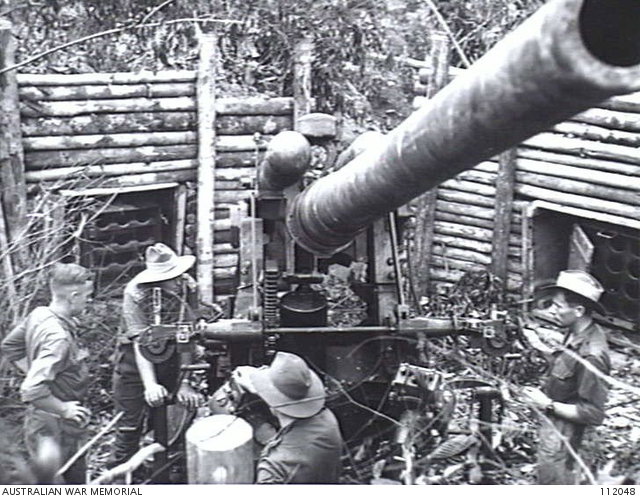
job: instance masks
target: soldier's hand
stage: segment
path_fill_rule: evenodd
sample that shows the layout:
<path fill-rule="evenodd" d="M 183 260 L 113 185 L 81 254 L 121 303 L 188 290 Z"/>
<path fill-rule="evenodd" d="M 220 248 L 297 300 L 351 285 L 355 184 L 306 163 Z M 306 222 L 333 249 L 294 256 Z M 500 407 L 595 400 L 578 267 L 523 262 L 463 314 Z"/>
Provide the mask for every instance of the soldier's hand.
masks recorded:
<path fill-rule="evenodd" d="M 258 368 L 251 366 L 237 366 L 232 373 L 232 377 L 236 384 L 247 392 L 255 394 L 256 392 L 250 377 L 252 371 L 256 371 Z"/>
<path fill-rule="evenodd" d="M 203 397 L 195 390 L 187 384 L 183 383 L 180 387 L 177 394 L 177 400 L 179 404 L 184 406 L 190 409 L 196 409 L 203 401 Z"/>
<path fill-rule="evenodd" d="M 79 426 L 83 427 L 88 424 L 91 416 L 91 411 L 87 408 L 81 405 L 79 401 L 68 401 L 63 403 L 64 406 L 62 415 L 61 415 L 63 419 L 76 422 Z"/>
<path fill-rule="evenodd" d="M 144 397 L 147 404 L 153 407 L 157 407 L 161 405 L 165 400 L 169 394 L 167 390 L 164 386 L 156 383 L 144 388 L 145 390 Z"/>
<path fill-rule="evenodd" d="M 552 400 L 539 389 L 532 387 L 524 387 L 522 394 L 526 397 L 526 401 L 535 406 L 539 408 L 544 408 L 551 403 Z"/>

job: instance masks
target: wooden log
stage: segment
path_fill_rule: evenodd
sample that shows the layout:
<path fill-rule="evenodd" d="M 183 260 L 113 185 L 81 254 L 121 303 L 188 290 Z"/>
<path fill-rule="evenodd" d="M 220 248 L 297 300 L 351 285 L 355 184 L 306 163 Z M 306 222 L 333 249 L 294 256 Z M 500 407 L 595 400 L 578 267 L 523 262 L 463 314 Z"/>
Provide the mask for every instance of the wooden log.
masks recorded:
<path fill-rule="evenodd" d="M 184 111 L 195 111 L 195 97 L 176 97 L 174 98 L 155 98 L 151 99 L 143 98 L 120 99 L 84 100 L 59 102 L 53 101 L 43 101 L 37 102 L 21 101 L 21 115 L 29 117 L 41 117 L 46 116 L 69 117 L 92 114 L 109 113 L 167 112 Z"/>
<path fill-rule="evenodd" d="M 25 179 L 27 183 L 46 182 L 76 178 L 80 176 L 91 178 L 151 173 L 190 170 L 197 170 L 197 160 L 177 160 L 146 163 L 131 163 L 107 165 L 93 165 L 81 167 L 68 167 L 31 171 L 25 172 Z M 244 188 L 245 181 L 251 182 L 256 174 L 255 168 L 247 167 L 217 169 L 215 173 L 215 179 L 222 181 L 234 181 L 233 188 Z"/>
<path fill-rule="evenodd" d="M 490 173 L 497 175 L 499 170 L 499 158 L 495 161 L 485 161 L 480 163 L 474 167 L 471 171 L 480 171 Z"/>
<path fill-rule="evenodd" d="M 109 99 L 78 101 L 45 101 L 33 102 L 27 101 L 21 103 L 21 114 L 28 117 L 54 116 L 63 117 L 70 117 L 90 114 L 109 113 L 167 112 L 184 111 L 196 111 L 196 99 L 192 97 L 176 97 L 172 98 L 149 98 Z M 231 115 L 291 115 L 293 106 L 292 99 L 285 97 L 268 99 L 252 97 L 243 99 L 237 98 L 217 99 L 216 104 L 216 113 Z"/>
<path fill-rule="evenodd" d="M 118 164 L 152 164 L 164 161 L 186 161 L 193 160 L 196 155 L 196 146 L 191 144 L 186 146 L 151 146 L 136 148 L 99 149 L 93 150 L 44 151 L 27 153 L 25 157 L 25 168 L 30 171 L 54 168 L 78 167 L 78 165 Z M 218 152 L 216 168 L 254 167 L 256 159 L 256 154 L 248 152 Z"/>
<path fill-rule="evenodd" d="M 180 170 L 178 171 L 156 172 L 131 175 L 126 175 L 109 177 L 103 180 L 101 179 L 97 181 L 93 180 L 88 181 L 87 185 L 95 186 L 98 185 L 102 188 L 126 188 L 144 185 L 149 185 L 179 182 L 193 181 L 197 178 L 196 170 Z M 73 180 L 74 183 L 81 184 L 76 187 L 81 187 L 83 183 L 78 180 Z"/>
<path fill-rule="evenodd" d="M 437 233 L 448 235 L 457 236 L 480 241 L 490 241 L 492 231 L 487 229 L 465 225 L 455 223 L 443 222 L 435 220 L 434 227 Z"/>
<path fill-rule="evenodd" d="M 462 180 L 458 180 L 457 177 L 446 181 L 440 184 L 441 187 L 464 192 L 472 193 L 493 198 L 495 197 L 496 191 L 495 187 L 479 183 Z"/>
<path fill-rule="evenodd" d="M 196 270 L 198 285 L 198 299 L 205 304 L 212 304 L 214 300 L 213 248 L 214 240 L 213 232 L 215 195 L 216 191 L 214 179 L 216 144 L 217 139 L 213 123 L 216 117 L 216 97 L 215 80 L 217 59 L 216 54 L 217 36 L 213 33 L 201 33 L 200 38 L 199 63 L 196 85 L 197 89 L 198 141 L 197 198 L 197 220 L 198 228 L 196 236 L 196 246 L 197 266 Z"/>
<path fill-rule="evenodd" d="M 493 172 L 488 172 L 477 169 L 471 169 L 456 175 L 455 179 L 461 181 L 474 182 L 485 185 L 494 186 L 496 185 L 497 173 Z"/>
<path fill-rule="evenodd" d="M 215 127 L 217 135 L 252 135 L 256 133 L 263 135 L 275 135 L 281 131 L 293 129 L 293 118 L 289 115 L 276 116 L 276 115 L 223 115 L 217 117 L 215 121 Z"/>
<path fill-rule="evenodd" d="M 638 114 L 597 108 L 591 108 L 571 118 L 572 121 L 586 123 L 612 129 L 630 132 L 640 132 L 640 121 Z"/>
<path fill-rule="evenodd" d="M 640 205 L 640 191 L 625 190 L 618 188 L 608 187 L 587 182 L 562 178 L 555 176 L 551 176 L 521 171 L 516 173 L 516 178 L 519 183 L 540 187 L 573 194 L 606 200 L 612 199 L 618 201 L 636 205 Z"/>
<path fill-rule="evenodd" d="M 516 179 L 516 148 L 511 148 L 500 155 L 499 169 L 496 181 L 495 214 L 496 212 L 492 236 L 492 246 L 491 269 L 493 274 L 499 278 L 502 282 L 506 282 L 508 269 L 508 254 L 513 205 L 514 191 Z"/>
<path fill-rule="evenodd" d="M 475 240 L 483 242 L 487 242 L 491 240 L 492 230 L 455 223 L 436 221 L 434 225 L 437 233 L 447 235 Z M 518 235 L 511 233 L 509 239 L 509 245 L 521 245 L 521 239 Z"/>
<path fill-rule="evenodd" d="M 449 259 L 460 262 L 466 262 L 481 265 L 485 267 L 490 267 L 492 262 L 491 254 L 489 255 L 473 251 L 451 247 L 434 246 L 432 256 L 438 257 L 432 262 L 435 264 Z M 505 258 L 505 264 L 511 272 L 521 273 L 522 269 L 522 265 L 518 258 Z M 501 278 L 506 279 L 507 274 Z"/>
<path fill-rule="evenodd" d="M 553 131 L 566 135 L 584 139 L 614 144 L 636 147 L 640 146 L 640 135 L 637 133 L 610 129 L 594 125 L 572 122 L 563 122 L 552 127 Z"/>
<path fill-rule="evenodd" d="M 213 266 L 216 268 L 222 268 L 237 267 L 239 260 L 239 256 L 237 252 L 235 253 L 213 254 Z"/>
<path fill-rule="evenodd" d="M 6 235 L 9 242 L 17 243 L 20 236 L 26 225 L 26 184 L 24 178 L 24 159 L 21 141 L 19 105 L 16 76 L 14 70 L 0 74 L 0 192 L 6 226 Z M 5 68 L 14 65 L 15 61 L 16 43 L 11 22 L 5 19 L 0 19 L 0 68 Z M 14 263 L 20 268 L 24 262 L 22 256 L 24 248 L 19 244 L 14 253 Z"/>
<path fill-rule="evenodd" d="M 189 170 L 195 170 L 197 166 L 197 160 L 178 160 L 174 161 L 162 161 L 147 163 L 130 163 L 106 165 L 93 165 L 77 167 L 49 168 L 43 170 L 29 171 L 25 173 L 25 178 L 26 182 L 43 182 L 68 179 L 82 176 L 91 178 L 138 174 L 142 173 L 174 171 Z M 227 170 L 219 170 L 219 172 L 223 172 Z"/>
<path fill-rule="evenodd" d="M 439 186 L 435 186 L 417 199 L 415 241 L 415 251 L 411 258 L 415 261 L 424 261 L 430 258 L 434 241 L 436 214 Z M 429 59 L 431 63 L 431 68 L 428 79 L 428 86 L 425 96 L 432 99 L 447 83 L 449 78 L 448 71 L 450 56 L 450 45 L 448 37 L 438 30 L 431 34 L 431 49 L 429 53 Z M 421 296 L 426 293 L 430 285 L 429 266 L 421 265 L 418 269 L 415 279 L 418 285 L 417 294 Z"/>
<path fill-rule="evenodd" d="M 101 188 L 128 188 L 138 186 L 147 186 L 159 184 L 194 181 L 197 180 L 197 169 L 184 170 L 161 172 L 154 172 L 130 175 L 124 175 L 114 176 L 96 181 L 92 180 L 83 181 L 76 178 L 72 180 L 74 188 L 91 187 L 99 186 Z M 225 194 L 224 198 L 230 201 L 236 202 L 248 196 L 247 191 L 242 191 L 238 189 L 239 185 L 237 181 L 229 181 L 224 180 L 214 182 L 216 188 L 224 189 Z M 238 192 L 234 195 L 229 193 Z"/>
<path fill-rule="evenodd" d="M 32 118 L 23 116 L 21 122 L 21 129 L 24 137 L 29 137 L 128 133 L 182 131 L 190 131 L 196 129 L 196 112 L 147 112 L 141 113 L 100 114 L 70 117 L 48 117 Z M 292 129 L 293 121 L 291 116 L 250 115 L 242 116 L 225 115 L 217 117 L 215 122 L 216 134 L 221 135 L 251 135 L 258 133 L 265 135 L 274 135 L 281 131 Z"/>
<path fill-rule="evenodd" d="M 121 133 L 133 133 L 179 131 L 190 131 L 196 128 L 196 112 L 147 112 L 139 113 L 99 114 L 70 117 L 48 117 L 32 118 L 22 115 L 21 124 L 21 129 L 24 137 L 86 135 Z M 228 117 L 234 119 L 238 117 Z"/>
<path fill-rule="evenodd" d="M 215 231 L 228 231 L 234 226 L 230 218 L 226 218 L 224 219 L 218 219 L 214 220 L 212 226 Z"/>
<path fill-rule="evenodd" d="M 583 157 L 605 159 L 627 163 L 640 164 L 640 150 L 631 147 L 612 144 L 608 144 L 565 137 L 551 133 L 541 133 L 523 142 L 524 145 L 550 151 L 572 154 Z"/>
<path fill-rule="evenodd" d="M 583 181 L 595 184 L 622 189 L 640 190 L 640 177 L 629 175 L 622 175 L 614 173 L 605 172 L 579 167 L 568 166 L 560 164 L 549 164 L 548 162 L 533 160 L 520 157 L 517 161 L 519 171 Z"/>
<path fill-rule="evenodd" d="M 449 235 L 436 232 L 434 235 L 434 245 L 438 245 L 448 247 L 452 247 L 470 250 L 489 255 L 491 254 L 492 248 L 491 243 L 487 241 L 480 241 L 473 239 L 469 239 L 459 234 L 453 235 Z M 509 256 L 514 257 L 520 257 L 522 253 L 519 241 L 521 241 L 519 234 L 515 234 L 509 238 Z"/>
<path fill-rule="evenodd" d="M 47 168 L 54 168 L 84 165 L 130 163 L 150 162 L 176 160 L 195 159 L 198 148 L 194 145 L 152 146 L 129 148 L 92 149 L 84 150 L 48 151 L 29 152 L 25 154 L 25 170 L 37 170 Z"/>
<path fill-rule="evenodd" d="M 173 213 L 174 223 L 173 246 L 178 255 L 184 255 L 184 232 L 186 213 L 187 190 L 184 184 L 180 184 L 174 191 L 173 200 Z"/>
<path fill-rule="evenodd" d="M 473 206 L 493 208 L 494 204 L 493 197 L 487 196 L 483 196 L 467 192 L 462 192 L 457 190 L 442 188 L 438 189 L 438 199 L 448 201 L 460 203 L 473 207 Z"/>
<path fill-rule="evenodd" d="M 155 72 L 144 71 L 137 73 L 89 73 L 64 75 L 60 74 L 18 74 L 18 84 L 21 86 L 61 86 L 84 85 L 140 84 L 151 83 L 194 83 L 196 78 L 196 71 L 184 70 L 167 70 Z"/>
<path fill-rule="evenodd" d="M 43 151 L 92 149 L 101 148 L 133 148 L 147 146 L 163 146 L 197 144 L 199 135 L 195 132 L 153 132 L 149 133 L 124 133 L 104 135 L 90 135 L 55 137 L 38 137 L 26 138 L 22 141 L 26 152 Z M 271 136 L 261 136 L 258 141 L 252 136 L 219 136 L 215 141 L 216 149 L 222 152 L 236 152 L 264 150 Z"/>
<path fill-rule="evenodd" d="M 475 206 L 470 206 L 466 204 L 446 201 L 439 199 L 437 206 L 437 211 L 458 215 L 465 216 L 492 222 L 495 217 L 495 209 Z"/>
<path fill-rule="evenodd" d="M 225 98 L 217 99 L 216 106 L 216 115 L 293 115 L 293 98 L 289 97 L 266 98 L 260 97 L 246 97 L 244 98 Z"/>
<path fill-rule="evenodd" d="M 217 152 L 243 152 L 260 151 L 265 150 L 272 136 L 262 135 L 258 137 L 250 136 L 217 136 L 215 145 Z"/>
<path fill-rule="evenodd" d="M 311 74 L 311 70 L 314 48 L 314 43 L 312 37 L 308 35 L 297 42 L 294 48 L 294 69 L 293 82 L 294 108 L 294 130 L 299 131 L 298 121 L 302 116 L 307 115 L 312 111 L 312 100 L 311 91 L 312 85 Z"/>
<path fill-rule="evenodd" d="M 256 154 L 255 151 L 251 152 L 222 152 L 218 151 L 216 154 L 216 169 L 218 170 L 223 168 L 256 167 L 257 162 L 260 158 L 260 154 Z"/>
<path fill-rule="evenodd" d="M 15 275 L 13 262 L 9 240 L 7 227 L 6 227 L 4 210 L 1 202 L 0 204 L 0 263 L 2 270 L 2 278 L 3 288 L 5 289 L 7 304 L 12 305 L 18 303 L 18 297 L 15 285 Z M 12 320 L 16 318 L 16 314 L 17 308 L 13 308 L 5 311 L 8 315 L 7 319 Z"/>
<path fill-rule="evenodd" d="M 447 235 L 439 233 L 434 233 L 434 246 L 448 247 L 452 247 L 476 251 L 485 254 L 490 255 L 491 251 L 491 243 L 480 241 L 462 238 L 455 236 Z"/>
<path fill-rule="evenodd" d="M 119 133 L 111 134 L 39 137 L 23 138 L 23 145 L 26 152 L 55 150 L 78 149 L 115 148 L 130 148 L 144 146 L 161 146 L 194 144 L 198 143 L 198 134 L 194 132 L 148 132 L 146 133 Z"/>
<path fill-rule="evenodd" d="M 520 195 L 535 199 L 545 200 L 562 205 L 571 206 L 599 212 L 611 214 L 634 219 L 640 218 L 640 208 L 617 202 L 568 193 L 518 183 L 516 186 L 516 192 Z"/>
<path fill-rule="evenodd" d="M 452 213 L 438 210 L 436 212 L 435 219 L 441 221 L 457 223 L 472 226 L 489 229 L 493 229 L 493 221 L 459 214 L 460 213 Z"/>
<path fill-rule="evenodd" d="M 97 99 L 130 98 L 182 97 L 186 96 L 191 97 L 195 95 L 195 85 L 193 81 L 186 83 L 166 83 L 144 84 L 101 85 L 51 86 L 20 86 L 19 91 L 20 100 L 43 101 L 60 101 Z"/>
<path fill-rule="evenodd" d="M 597 107 L 618 111 L 631 112 L 640 112 L 640 92 L 636 92 L 630 94 L 613 97 L 602 103 Z"/>
<path fill-rule="evenodd" d="M 436 219 L 465 225 L 469 225 L 492 229 L 495 227 L 494 220 L 476 217 L 474 213 L 467 208 L 468 215 L 458 211 L 454 212 L 448 211 L 440 206 L 441 201 L 439 201 L 436 213 Z M 521 216 L 512 212 L 511 215 L 510 231 L 519 234 L 521 231 Z"/>
<path fill-rule="evenodd" d="M 534 148 L 520 147 L 518 153 L 518 158 L 526 158 L 553 164 L 573 166 L 588 169 L 634 176 L 635 175 L 640 175 L 640 166 L 616 161 L 601 160 L 592 158 L 585 158 L 573 155 L 546 151 Z"/>

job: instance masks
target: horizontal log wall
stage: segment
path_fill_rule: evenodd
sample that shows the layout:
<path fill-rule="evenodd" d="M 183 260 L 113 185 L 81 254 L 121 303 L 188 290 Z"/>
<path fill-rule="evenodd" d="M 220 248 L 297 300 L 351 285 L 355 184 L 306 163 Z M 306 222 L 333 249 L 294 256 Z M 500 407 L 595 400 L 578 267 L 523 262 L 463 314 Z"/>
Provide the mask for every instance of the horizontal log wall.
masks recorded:
<path fill-rule="evenodd" d="M 464 271 L 487 269 L 491 268 L 492 242 L 495 214 L 496 181 L 499 163 L 492 161 L 487 161 L 441 184 L 437 191 L 436 214 L 433 249 L 430 260 L 430 281 L 434 287 L 449 286 L 458 281 Z M 522 285 L 521 214 L 523 202 L 517 201 L 512 216 L 509 237 L 509 258 L 507 264 L 507 290 L 517 295 Z"/>
<path fill-rule="evenodd" d="M 569 207 L 620 217 L 630 223 L 640 218 L 640 92 L 613 98 L 525 141 L 517 150 L 516 165 L 515 198 L 511 220 L 508 268 L 508 288 L 518 295 L 523 281 L 523 265 L 521 241 L 521 215 L 523 207 L 535 200 L 542 200 Z M 491 267 L 491 241 L 495 212 L 495 185 L 498 168 L 497 158 L 486 162 L 445 182 L 438 187 L 434 247 L 430 261 L 431 282 L 436 285 L 448 285 L 457 281 L 463 271 Z M 424 74 L 415 89 L 416 96 L 424 95 Z"/>
<path fill-rule="evenodd" d="M 165 71 L 156 73 L 128 74 L 32 75 L 22 74 L 18 76 L 26 180 L 32 189 L 49 185 L 58 188 L 127 188 L 175 182 L 187 185 L 183 240 L 187 251 L 195 252 L 196 225 L 197 131 L 196 73 L 192 71 Z M 231 97 L 216 99 L 216 143 L 214 255 L 215 294 L 233 294 L 237 283 L 238 253 L 231 243 L 233 238 L 229 216 L 231 206 L 248 198 L 248 189 L 255 174 L 255 164 L 271 137 L 283 130 L 293 130 L 293 98 Z"/>

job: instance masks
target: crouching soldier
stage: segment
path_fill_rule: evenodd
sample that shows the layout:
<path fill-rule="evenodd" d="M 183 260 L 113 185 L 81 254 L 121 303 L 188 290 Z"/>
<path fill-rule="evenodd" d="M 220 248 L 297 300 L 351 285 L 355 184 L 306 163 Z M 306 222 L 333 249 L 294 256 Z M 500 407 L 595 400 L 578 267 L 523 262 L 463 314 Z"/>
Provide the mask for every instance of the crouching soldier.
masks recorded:
<path fill-rule="evenodd" d="M 256 484 L 333 484 L 338 483 L 341 470 L 340 461 L 343 443 L 338 423 L 332 411 L 325 406 L 325 388 L 319 377 L 311 370 L 303 359 L 291 353 L 277 352 L 270 366 L 258 368 L 244 366 L 239 368 L 243 373 L 236 378 L 245 390 L 255 394 L 263 400 L 278 421 L 280 428 L 272 439 L 267 442 L 261 453 L 257 466 Z"/>

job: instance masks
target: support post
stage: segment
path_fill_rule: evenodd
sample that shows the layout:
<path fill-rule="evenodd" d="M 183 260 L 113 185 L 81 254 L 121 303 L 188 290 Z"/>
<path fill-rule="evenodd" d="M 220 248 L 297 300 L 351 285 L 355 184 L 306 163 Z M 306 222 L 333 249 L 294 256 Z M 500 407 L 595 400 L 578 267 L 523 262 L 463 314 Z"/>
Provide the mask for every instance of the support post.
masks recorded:
<path fill-rule="evenodd" d="M 215 143 L 216 139 L 214 122 L 216 117 L 215 104 L 216 37 L 214 33 L 201 33 L 200 46 L 199 65 L 197 77 L 198 150 L 197 209 L 197 238 L 196 245 L 197 267 L 197 275 L 199 302 L 206 304 L 212 304 L 214 299 L 213 264 L 214 222 L 214 214 L 215 192 L 214 188 L 215 170 Z"/>
<path fill-rule="evenodd" d="M 184 254 L 184 237 L 186 221 L 187 190 L 185 184 L 181 184 L 175 189 L 174 196 L 174 209 L 175 231 L 173 236 L 175 250 L 179 256 Z"/>
<path fill-rule="evenodd" d="M 422 295 L 427 295 L 430 279 L 430 263 L 434 238 L 434 230 L 436 214 L 437 196 L 437 185 L 417 199 L 416 206 L 416 220 L 413 262 L 416 262 L 416 274 L 418 301 Z M 427 98 L 431 98 L 448 83 L 449 75 L 450 51 L 450 41 L 446 33 L 437 30 L 431 37 L 432 44 L 429 58 L 432 71 L 427 88 Z"/>
<path fill-rule="evenodd" d="M 294 130 L 298 130 L 298 120 L 303 116 L 311 112 L 313 105 L 311 92 L 312 82 L 311 74 L 314 46 L 312 39 L 308 37 L 299 41 L 294 50 L 294 78 L 293 82 L 294 104 Z"/>
<path fill-rule="evenodd" d="M 499 155 L 499 168 L 496 182 L 495 215 L 492 242 L 491 269 L 493 274 L 500 279 L 503 284 L 503 291 L 505 290 L 508 276 L 508 251 L 515 184 L 517 148 L 512 148 Z"/>
<path fill-rule="evenodd" d="M 24 176 L 24 156 L 22 146 L 17 78 L 15 70 L 0 74 L 0 173 L 1 199 L 4 212 L 7 239 L 12 249 L 14 264 L 22 265 L 21 253 L 14 248 L 19 247 L 18 240 L 25 227 L 26 219 L 26 186 Z M 0 19 L 0 69 L 12 66 L 15 62 L 16 45 L 11 22 L 5 19 Z"/>

